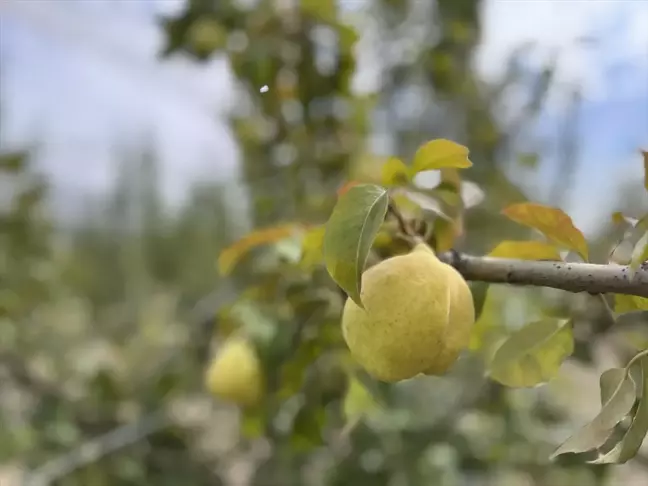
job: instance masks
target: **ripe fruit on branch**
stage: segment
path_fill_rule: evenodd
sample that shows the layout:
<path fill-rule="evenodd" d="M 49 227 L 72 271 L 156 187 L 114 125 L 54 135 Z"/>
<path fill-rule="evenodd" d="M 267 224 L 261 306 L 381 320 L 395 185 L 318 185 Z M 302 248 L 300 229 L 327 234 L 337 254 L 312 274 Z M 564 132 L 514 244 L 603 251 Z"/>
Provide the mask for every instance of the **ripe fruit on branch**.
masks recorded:
<path fill-rule="evenodd" d="M 455 268 L 440 261 L 431 248 L 421 242 L 410 253 L 389 258 L 370 268 L 363 274 L 361 297 L 365 309 L 360 308 L 351 298 L 347 299 L 342 315 L 342 327 L 344 338 L 354 358 L 370 374 L 381 381 L 395 382 L 410 378 L 422 373 L 428 375 L 441 375 L 446 373 L 469 343 L 471 329 L 475 319 L 474 305 L 470 289 L 463 277 Z"/>

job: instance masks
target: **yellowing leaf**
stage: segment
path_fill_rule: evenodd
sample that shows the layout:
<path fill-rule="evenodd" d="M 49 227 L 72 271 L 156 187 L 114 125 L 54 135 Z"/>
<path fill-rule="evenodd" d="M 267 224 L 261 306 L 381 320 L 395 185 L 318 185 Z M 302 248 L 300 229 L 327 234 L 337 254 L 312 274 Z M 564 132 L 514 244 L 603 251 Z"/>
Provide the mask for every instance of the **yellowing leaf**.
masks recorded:
<path fill-rule="evenodd" d="M 300 264 L 301 267 L 306 270 L 310 270 L 323 261 L 323 254 L 322 250 L 325 231 L 325 227 L 322 225 L 309 229 L 304 236 L 302 243 L 302 252 Z"/>
<path fill-rule="evenodd" d="M 327 270 L 333 279 L 359 306 L 363 307 L 360 296 L 362 275 L 371 246 L 385 218 L 389 201 L 385 188 L 370 184 L 361 184 L 353 187 L 340 197 L 326 226 L 323 242 L 323 254 Z"/>
<path fill-rule="evenodd" d="M 638 296 L 619 294 L 615 294 L 615 312 L 620 314 L 635 311 L 648 310 L 648 298 Z"/>
<path fill-rule="evenodd" d="M 636 399 L 636 389 L 633 381 L 626 373 L 624 369 L 614 368 L 608 370 L 602 374 L 600 380 L 602 407 L 598 415 L 569 438 L 551 455 L 551 459 L 566 453 L 582 453 L 597 449 L 603 445 L 610 436 L 614 428 L 630 411 Z"/>
<path fill-rule="evenodd" d="M 302 229 L 301 225 L 290 223 L 284 225 L 255 230 L 222 251 L 218 259 L 218 264 L 219 272 L 223 275 L 229 274 L 239 261 L 244 256 L 252 249 L 262 245 L 274 243 L 290 236 Z"/>
<path fill-rule="evenodd" d="M 575 251 L 586 261 L 589 259 L 588 250 L 588 245 L 581 231 L 575 227 L 571 218 L 560 209 L 542 205 L 535 203 L 518 203 L 507 207 L 503 210 L 503 214 L 512 220 L 518 223 L 535 229 L 541 232 L 550 240 L 559 245 Z"/>
<path fill-rule="evenodd" d="M 648 432 L 648 356 L 640 359 L 642 382 L 642 395 L 636 412 L 632 422 L 629 428 L 621 440 L 608 452 L 589 462 L 597 464 L 622 464 L 636 456 Z"/>
<path fill-rule="evenodd" d="M 614 224 L 622 224 L 626 222 L 627 222 L 627 220 L 625 216 L 624 216 L 622 212 L 614 212 L 611 218 Z"/>
<path fill-rule="evenodd" d="M 337 193 L 338 197 L 342 196 L 343 195 L 351 188 L 355 186 L 360 184 L 359 182 L 355 181 L 350 181 L 345 183 L 338 189 Z"/>
<path fill-rule="evenodd" d="M 556 247 L 548 243 L 536 241 L 502 241 L 490 252 L 488 256 L 502 258 L 506 258 L 530 260 L 554 260 L 558 261 L 562 259 Z"/>
<path fill-rule="evenodd" d="M 382 179 L 382 184 L 388 187 L 403 185 L 407 184 L 409 181 L 408 168 L 400 159 L 393 157 L 388 159 L 382 167 L 381 172 Z"/>
<path fill-rule="evenodd" d="M 457 216 L 454 220 L 449 220 L 442 218 L 435 219 L 433 226 L 433 233 L 435 241 L 434 249 L 438 254 L 452 249 L 456 240 L 462 236 L 463 232 L 463 219 L 461 216 Z"/>
<path fill-rule="evenodd" d="M 529 324 L 515 332 L 497 349 L 490 365 L 490 377 L 505 385 L 513 387 L 530 387 L 547 382 L 556 376 L 563 361 L 572 354 L 574 346 L 572 331 L 569 320 L 547 318 Z"/>
<path fill-rule="evenodd" d="M 428 142 L 420 147 L 415 154 L 412 165 L 412 173 L 415 174 L 422 171 L 449 168 L 465 169 L 471 167 L 473 163 L 468 159 L 469 149 L 466 147 L 446 139 L 439 139 Z"/>

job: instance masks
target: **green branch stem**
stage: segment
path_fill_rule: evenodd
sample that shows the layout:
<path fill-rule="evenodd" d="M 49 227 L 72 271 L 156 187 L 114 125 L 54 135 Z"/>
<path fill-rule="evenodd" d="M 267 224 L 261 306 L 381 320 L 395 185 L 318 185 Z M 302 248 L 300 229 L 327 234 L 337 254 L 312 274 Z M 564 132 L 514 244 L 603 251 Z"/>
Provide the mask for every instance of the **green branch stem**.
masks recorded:
<path fill-rule="evenodd" d="M 546 287 L 577 293 L 584 292 L 595 294 L 616 293 L 648 298 L 648 264 L 634 270 L 627 266 L 580 263 L 568 263 L 560 261 L 537 261 L 473 256 L 455 252 L 447 252 L 439 255 L 440 259 L 456 268 L 466 280 L 515 285 Z"/>
<path fill-rule="evenodd" d="M 644 357 L 648 356 L 648 349 L 647 349 L 638 353 L 631 359 L 629 361 L 625 368 L 626 372 L 626 376 L 629 371 L 631 367 Z"/>

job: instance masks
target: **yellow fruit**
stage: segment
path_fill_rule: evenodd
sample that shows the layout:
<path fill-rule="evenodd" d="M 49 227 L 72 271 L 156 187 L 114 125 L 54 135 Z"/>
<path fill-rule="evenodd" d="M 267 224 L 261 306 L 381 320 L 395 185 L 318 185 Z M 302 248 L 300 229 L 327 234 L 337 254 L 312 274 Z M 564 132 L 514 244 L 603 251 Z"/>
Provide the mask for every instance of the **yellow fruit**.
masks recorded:
<path fill-rule="evenodd" d="M 343 312 L 342 327 L 344 338 L 355 360 L 370 374 L 381 381 L 394 382 L 414 377 L 421 373 L 429 375 L 441 375 L 447 372 L 464 348 L 468 347 L 471 329 L 475 319 L 474 304 L 469 287 L 459 272 L 451 266 L 441 262 L 428 246 L 420 243 L 409 254 L 392 257 L 370 268 L 363 274 L 361 297 L 365 309 L 360 308 L 352 299 L 347 299 Z"/>
<path fill-rule="evenodd" d="M 260 361 L 254 348 L 248 341 L 241 337 L 234 336 L 228 339 L 223 345 L 207 369 L 205 380 L 206 387 L 214 396 L 241 406 L 253 406 L 259 402 L 263 393 L 263 375 Z"/>

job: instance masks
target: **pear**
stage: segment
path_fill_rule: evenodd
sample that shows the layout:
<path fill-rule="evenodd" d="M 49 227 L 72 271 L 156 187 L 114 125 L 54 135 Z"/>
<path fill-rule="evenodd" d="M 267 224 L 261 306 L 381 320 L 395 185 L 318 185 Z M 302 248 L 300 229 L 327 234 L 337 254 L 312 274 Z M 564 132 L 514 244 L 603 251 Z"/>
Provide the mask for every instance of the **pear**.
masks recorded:
<path fill-rule="evenodd" d="M 424 243 L 419 243 L 410 253 L 389 258 L 368 269 L 362 276 L 361 298 L 364 310 L 348 297 L 343 310 L 342 329 L 344 338 L 354 359 L 371 375 L 384 382 L 396 382 L 414 377 L 419 374 L 444 375 L 457 359 L 462 350 L 468 347 L 471 329 L 475 319 L 474 304 L 470 288 L 460 273 L 453 267 L 439 260 L 433 250 Z"/>
<path fill-rule="evenodd" d="M 264 385 L 262 366 L 254 346 L 245 338 L 238 336 L 233 336 L 224 342 L 222 346 L 208 367 L 205 376 L 205 385 L 214 397 L 245 407 L 250 407 L 258 404 L 263 395 Z"/>

